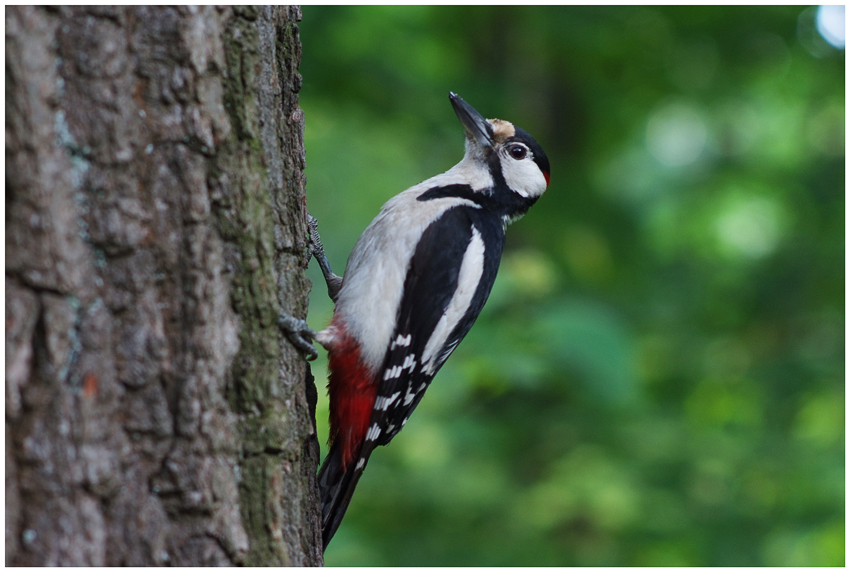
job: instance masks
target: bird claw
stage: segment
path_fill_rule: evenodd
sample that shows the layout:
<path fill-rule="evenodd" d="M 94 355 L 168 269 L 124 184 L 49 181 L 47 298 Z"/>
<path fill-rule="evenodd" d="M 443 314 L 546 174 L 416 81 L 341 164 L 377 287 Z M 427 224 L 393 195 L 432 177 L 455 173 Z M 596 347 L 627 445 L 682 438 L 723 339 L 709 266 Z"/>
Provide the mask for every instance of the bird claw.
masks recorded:
<path fill-rule="evenodd" d="M 305 320 L 299 319 L 282 313 L 277 320 L 278 325 L 290 341 L 308 362 L 317 359 L 318 353 L 311 341 L 317 336 L 317 332 L 311 329 Z"/>

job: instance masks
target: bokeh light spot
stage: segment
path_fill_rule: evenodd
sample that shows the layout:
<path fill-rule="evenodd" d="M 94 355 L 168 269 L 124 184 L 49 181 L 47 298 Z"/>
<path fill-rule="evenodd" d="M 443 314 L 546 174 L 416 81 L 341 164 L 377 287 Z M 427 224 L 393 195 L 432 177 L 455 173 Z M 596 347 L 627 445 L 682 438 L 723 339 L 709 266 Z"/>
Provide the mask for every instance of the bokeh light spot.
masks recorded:
<path fill-rule="evenodd" d="M 798 17 L 797 30 L 797 36 L 800 43 L 811 55 L 817 58 L 831 57 L 838 50 L 844 50 L 844 6 L 812 6 L 802 11 Z"/>
<path fill-rule="evenodd" d="M 540 251 L 526 249 L 506 253 L 503 259 L 500 278 L 506 282 L 514 293 L 531 297 L 538 297 L 543 296 L 551 292 L 557 282 L 556 271 L 551 261 Z"/>
<path fill-rule="evenodd" d="M 826 41 L 836 48 L 843 49 L 845 45 L 845 5 L 823 5 L 818 8 L 816 20 L 817 30 Z"/>
<path fill-rule="evenodd" d="M 777 246 L 781 233 L 781 208 L 775 201 L 762 197 L 755 197 L 738 200 L 732 203 L 717 219 L 717 233 L 722 245 L 730 252 L 752 258 L 761 258 L 773 252 Z"/>
<path fill-rule="evenodd" d="M 646 135 L 648 148 L 654 157 L 665 166 L 674 167 L 684 166 L 692 163 L 700 156 L 707 141 L 707 130 L 702 115 L 690 105 L 680 102 L 674 102 L 662 106 L 651 116 L 647 125 L 647 131 Z"/>

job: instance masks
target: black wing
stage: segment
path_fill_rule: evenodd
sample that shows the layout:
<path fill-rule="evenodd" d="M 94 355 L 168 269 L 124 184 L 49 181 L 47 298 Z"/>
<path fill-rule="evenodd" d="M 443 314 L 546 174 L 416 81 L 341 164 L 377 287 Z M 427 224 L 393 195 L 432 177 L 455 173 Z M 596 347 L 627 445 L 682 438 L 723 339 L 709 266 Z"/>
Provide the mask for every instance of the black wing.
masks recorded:
<path fill-rule="evenodd" d="M 504 243 L 504 230 L 499 220 L 481 209 L 466 206 L 449 209 L 426 229 L 413 255 L 406 278 L 395 330 L 380 373 L 378 395 L 362 453 L 368 454 L 376 445 L 387 445 L 400 430 L 418 404 L 434 376 L 448 357 L 468 332 L 486 302 L 495 279 Z M 426 370 L 423 363 L 423 353 L 430 338 L 457 291 L 463 256 L 472 243 L 474 233 L 483 244 L 483 268 L 468 310 L 451 329 L 444 343 L 436 351 L 432 366 Z"/>

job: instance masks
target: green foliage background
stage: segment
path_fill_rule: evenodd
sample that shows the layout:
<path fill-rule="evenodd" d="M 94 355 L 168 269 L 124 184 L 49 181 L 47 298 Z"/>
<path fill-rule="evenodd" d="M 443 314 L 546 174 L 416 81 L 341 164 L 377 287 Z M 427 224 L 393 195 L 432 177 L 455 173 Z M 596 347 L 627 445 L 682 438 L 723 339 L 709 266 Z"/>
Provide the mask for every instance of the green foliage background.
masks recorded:
<path fill-rule="evenodd" d="M 306 7 L 301 27 L 309 209 L 318 219 L 331 262 L 339 273 L 357 237 L 390 196 L 453 165 L 462 157 L 463 135 L 446 95 L 454 90 L 486 116 L 511 120 L 533 134 L 551 157 L 553 184 L 527 216 L 509 229 L 507 249 L 492 297 L 469 336 L 445 366 L 401 435 L 374 454 L 343 525 L 326 553 L 327 565 L 576 565 L 615 566 L 844 565 L 844 53 L 825 44 L 813 27 L 815 7 Z M 310 324 L 323 328 L 333 312 L 314 264 Z M 327 402 L 322 401 L 318 415 L 326 439 Z"/>

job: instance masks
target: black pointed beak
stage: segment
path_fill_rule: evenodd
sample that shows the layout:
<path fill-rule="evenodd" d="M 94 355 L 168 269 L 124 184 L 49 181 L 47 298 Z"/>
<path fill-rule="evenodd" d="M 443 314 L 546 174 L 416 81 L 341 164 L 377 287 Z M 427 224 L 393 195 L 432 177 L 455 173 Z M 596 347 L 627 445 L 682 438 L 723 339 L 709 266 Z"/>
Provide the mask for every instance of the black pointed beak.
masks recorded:
<path fill-rule="evenodd" d="M 453 107 L 468 136 L 481 147 L 494 147 L 492 127 L 483 116 L 456 94 L 450 91 L 449 97 Z"/>

